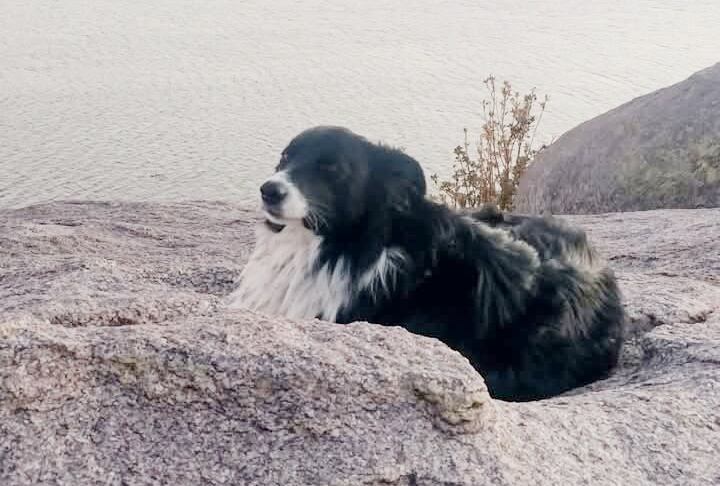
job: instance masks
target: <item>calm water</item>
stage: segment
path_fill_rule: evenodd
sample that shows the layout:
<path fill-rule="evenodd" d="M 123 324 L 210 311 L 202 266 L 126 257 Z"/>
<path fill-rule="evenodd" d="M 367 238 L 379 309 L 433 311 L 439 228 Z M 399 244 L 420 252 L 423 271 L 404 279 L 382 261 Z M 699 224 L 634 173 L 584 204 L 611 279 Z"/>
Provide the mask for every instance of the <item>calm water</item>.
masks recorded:
<path fill-rule="evenodd" d="M 430 172 L 447 170 L 453 148 L 462 138 L 463 126 L 478 126 L 483 77 L 491 73 L 513 81 L 521 90 L 534 86 L 552 97 L 540 134 L 544 140 L 634 97 L 680 80 L 720 60 L 720 0 L 573 0 L 417 1 L 370 0 L 306 1 L 68 0 L 0 0 L 0 206 L 19 206 L 56 199 L 203 199 L 254 200 L 257 183 L 270 172 L 282 147 L 297 131 L 314 124 L 343 124 L 367 136 L 405 147 Z"/>

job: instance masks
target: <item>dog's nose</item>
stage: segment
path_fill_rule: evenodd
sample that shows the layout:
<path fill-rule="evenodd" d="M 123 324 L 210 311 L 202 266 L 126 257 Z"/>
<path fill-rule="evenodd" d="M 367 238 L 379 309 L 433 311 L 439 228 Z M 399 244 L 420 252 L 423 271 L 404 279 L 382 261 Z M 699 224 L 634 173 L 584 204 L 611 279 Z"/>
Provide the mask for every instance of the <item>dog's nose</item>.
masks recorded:
<path fill-rule="evenodd" d="M 283 201 L 287 195 L 287 189 L 281 184 L 275 181 L 267 181 L 261 186 L 260 190 L 263 202 L 269 205 L 274 205 L 278 204 Z"/>

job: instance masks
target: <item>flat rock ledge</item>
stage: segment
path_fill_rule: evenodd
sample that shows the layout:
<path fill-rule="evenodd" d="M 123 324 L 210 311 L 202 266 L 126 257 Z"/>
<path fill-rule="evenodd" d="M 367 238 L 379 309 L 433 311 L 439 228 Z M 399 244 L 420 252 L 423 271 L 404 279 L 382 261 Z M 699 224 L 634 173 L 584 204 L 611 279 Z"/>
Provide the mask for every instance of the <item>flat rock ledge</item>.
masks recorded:
<path fill-rule="evenodd" d="M 50 204 L 0 212 L 0 485 L 68 484 L 317 485 L 720 485 L 720 210 L 680 210 L 569 217 L 587 230 L 620 278 L 630 318 L 628 339 L 619 368 L 610 378 L 556 398 L 532 403 L 510 404 L 490 399 L 483 381 L 464 358 L 436 340 L 412 335 L 404 330 L 361 323 L 344 326 L 317 321 L 297 322 L 225 309 L 224 298 L 231 291 L 252 246 L 253 213 L 225 203 L 148 204 L 87 202 Z"/>

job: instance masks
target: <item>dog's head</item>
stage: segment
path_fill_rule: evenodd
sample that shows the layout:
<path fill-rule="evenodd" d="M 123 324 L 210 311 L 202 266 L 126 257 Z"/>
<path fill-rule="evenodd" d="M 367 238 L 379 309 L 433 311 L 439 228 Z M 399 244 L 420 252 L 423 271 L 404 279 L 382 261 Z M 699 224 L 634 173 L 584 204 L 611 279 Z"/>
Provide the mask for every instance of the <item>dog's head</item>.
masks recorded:
<path fill-rule="evenodd" d="M 303 132 L 293 139 L 283 152 L 275 173 L 260 188 L 264 212 L 271 227 L 277 230 L 288 224 L 300 222 L 317 233 L 325 233 L 347 229 L 369 217 L 380 215 L 388 217 L 399 212 L 410 210 L 413 204 L 424 197 L 426 188 L 423 172 L 418 162 L 399 150 L 374 144 L 346 129 L 337 127 L 316 127 Z"/>

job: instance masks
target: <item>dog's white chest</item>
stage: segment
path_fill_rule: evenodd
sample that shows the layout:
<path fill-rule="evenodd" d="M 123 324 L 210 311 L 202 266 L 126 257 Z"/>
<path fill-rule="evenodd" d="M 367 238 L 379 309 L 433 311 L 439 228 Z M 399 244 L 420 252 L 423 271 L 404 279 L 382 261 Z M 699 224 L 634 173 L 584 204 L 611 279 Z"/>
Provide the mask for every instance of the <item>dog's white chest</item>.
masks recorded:
<path fill-rule="evenodd" d="M 326 266 L 319 269 L 315 268 L 323 238 L 316 235 L 299 224 L 287 225 L 279 234 L 273 232 L 263 225 L 258 230 L 255 248 L 241 275 L 239 288 L 231 294 L 229 306 L 233 308 L 246 308 L 274 315 L 283 315 L 291 318 L 304 319 L 319 317 L 333 322 L 342 308 L 347 305 L 351 296 L 351 278 L 344 261 L 340 259 L 332 269 Z"/>

